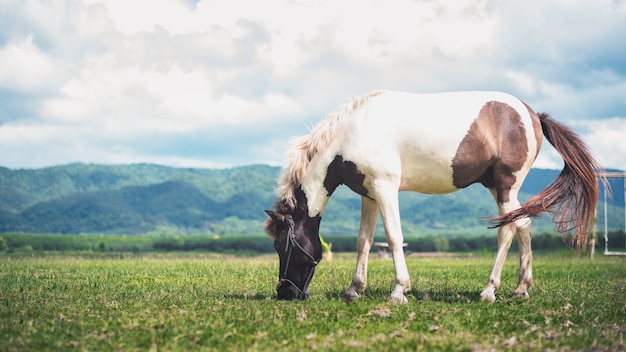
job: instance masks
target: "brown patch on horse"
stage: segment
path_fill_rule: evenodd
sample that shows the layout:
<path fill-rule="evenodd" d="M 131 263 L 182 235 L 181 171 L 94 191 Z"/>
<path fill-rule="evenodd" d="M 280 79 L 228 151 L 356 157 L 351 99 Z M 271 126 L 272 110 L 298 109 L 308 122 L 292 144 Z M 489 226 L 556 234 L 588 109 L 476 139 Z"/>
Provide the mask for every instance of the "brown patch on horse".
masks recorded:
<path fill-rule="evenodd" d="M 488 188 L 496 190 L 499 204 L 509 201 L 509 191 L 516 180 L 514 173 L 522 168 L 528 157 L 528 148 L 525 128 L 517 111 L 512 107 L 504 103 L 493 101 L 485 104 L 472 124 L 467 134 L 460 144 L 452 161 L 453 179 L 454 186 L 458 188 L 464 188 L 474 183 L 479 182 Z"/>
<path fill-rule="evenodd" d="M 361 173 L 353 162 L 345 160 L 341 155 L 336 155 L 333 161 L 329 164 L 324 182 L 324 186 L 327 191 L 327 195 L 331 196 L 332 194 L 339 185 L 344 184 L 348 186 L 354 192 L 362 196 L 368 196 L 368 190 L 364 185 L 365 175 Z"/>

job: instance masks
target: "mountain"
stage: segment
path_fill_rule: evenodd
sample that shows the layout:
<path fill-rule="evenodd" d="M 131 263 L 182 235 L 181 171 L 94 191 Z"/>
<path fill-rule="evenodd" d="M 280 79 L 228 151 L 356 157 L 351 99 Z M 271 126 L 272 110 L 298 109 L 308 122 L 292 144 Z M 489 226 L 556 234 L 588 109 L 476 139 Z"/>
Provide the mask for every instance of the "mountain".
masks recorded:
<path fill-rule="evenodd" d="M 143 164 L 119 166 L 72 164 L 36 170 L 18 170 L 0 169 L 0 232 L 71 233 L 143 233 L 153 231 L 159 227 L 170 227 L 178 230 L 199 231 L 219 233 L 224 231 L 239 232 L 252 221 L 257 228 L 266 215 L 261 211 L 272 204 L 274 198 L 273 185 L 278 174 L 278 168 L 261 165 L 248 166 L 230 169 L 185 169 Z"/>
<path fill-rule="evenodd" d="M 225 169 L 209 169 L 175 168 L 148 164 L 114 165 L 71 164 L 35 170 L 13 170 L 0 167 L 0 232 L 51 233 L 106 233 L 129 234 L 170 232 L 185 233 L 238 234 L 261 233 L 266 214 L 262 210 L 271 208 L 275 197 L 276 180 L 280 172 L 280 168 L 264 165 L 254 165 Z M 473 185 L 464 190 L 450 194 L 437 196 L 406 192 L 400 194 L 401 211 L 405 235 L 478 233 L 486 231 L 488 224 L 481 220 L 497 213 L 497 208 L 489 192 L 480 185 Z M 325 234 L 355 234 L 358 229 L 360 213 L 360 198 L 345 187 L 339 187 L 332 197 L 325 212 L 321 230 Z M 537 193 L 559 174 L 557 170 L 533 169 L 527 178 L 520 196 L 521 202 Z M 554 228 L 549 219 L 538 219 L 535 223 L 535 231 L 552 232 Z M 382 221 L 377 231 L 382 234 Z M 619 210 L 614 212 L 619 217 Z"/>

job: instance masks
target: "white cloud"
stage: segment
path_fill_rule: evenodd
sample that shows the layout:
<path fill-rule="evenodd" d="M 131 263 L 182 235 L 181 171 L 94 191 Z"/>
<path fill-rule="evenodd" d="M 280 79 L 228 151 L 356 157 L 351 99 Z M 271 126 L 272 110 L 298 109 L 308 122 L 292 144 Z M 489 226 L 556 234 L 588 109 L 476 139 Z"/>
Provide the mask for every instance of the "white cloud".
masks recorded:
<path fill-rule="evenodd" d="M 93 4 L 100 4 L 106 7 L 108 15 L 114 24 L 116 29 L 124 34 L 129 35 L 144 31 L 152 31 L 158 26 L 164 27 L 171 31 L 178 32 L 185 32 L 189 30 L 191 24 L 189 20 L 192 10 L 181 1 L 161 1 L 139 0 L 126 1 L 122 0 L 87 0 L 86 3 Z"/>
<path fill-rule="evenodd" d="M 619 118 L 614 118 L 599 120 L 588 120 L 577 123 L 576 126 L 583 130 L 581 134 L 583 138 L 595 154 L 596 158 L 604 167 L 626 170 L 626 116 Z"/>
<path fill-rule="evenodd" d="M 623 2 L 599 0 L 591 8 L 586 1 L 416 1 L 402 0 L 391 3 L 375 1 L 266 0 L 201 1 L 91 0 L 32 2 L 0 0 L 2 26 L 0 49 L 0 146 L 16 152 L 0 155 L 0 166 L 49 165 L 73 160 L 99 162 L 159 161 L 179 166 L 258 162 L 278 162 L 291 135 L 305 133 L 305 124 L 315 123 L 336 106 L 350 97 L 372 89 L 389 88 L 424 92 L 467 89 L 502 89 L 517 95 L 539 111 L 547 111 L 566 124 L 617 117 L 600 123 L 608 130 L 626 116 L 626 66 L 626 45 L 620 35 L 626 31 L 626 7 Z M 183 137 L 207 135 L 216 140 L 235 140 L 239 132 L 242 141 L 220 150 L 213 145 L 202 155 L 187 151 L 207 147 L 199 136 L 186 150 L 175 146 Z M 606 158 L 604 145 L 597 145 L 600 160 L 611 165 L 625 165 L 625 152 Z M 560 167 L 558 155 L 548 150 L 541 154 L 536 166 Z M 144 141 L 161 140 L 172 145 L 149 149 Z M 612 132 L 602 142 L 622 137 Z M 164 152 L 169 149 L 179 151 L 179 156 Z"/>
<path fill-rule="evenodd" d="M 0 88 L 15 90 L 25 92 L 38 92 L 42 90 L 48 90 L 52 86 L 59 83 L 60 79 L 63 75 L 63 70 L 59 67 L 54 58 L 41 51 L 33 42 L 33 37 L 30 35 L 24 38 L 16 38 L 0 49 Z"/>

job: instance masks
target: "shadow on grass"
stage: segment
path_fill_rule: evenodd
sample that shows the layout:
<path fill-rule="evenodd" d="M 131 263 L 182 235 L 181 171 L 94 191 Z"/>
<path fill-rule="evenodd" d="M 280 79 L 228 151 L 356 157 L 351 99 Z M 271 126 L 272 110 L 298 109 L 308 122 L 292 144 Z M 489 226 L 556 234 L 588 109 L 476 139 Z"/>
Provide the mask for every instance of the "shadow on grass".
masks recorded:
<path fill-rule="evenodd" d="M 459 304 L 478 303 L 483 302 L 480 298 L 480 291 L 470 291 L 466 290 L 460 291 L 417 290 L 411 290 L 405 294 L 410 302 L 437 302 L 455 304 Z M 224 298 L 232 300 L 251 301 L 278 301 L 276 294 L 267 294 L 257 293 L 248 295 L 239 293 L 225 295 Z M 367 288 L 360 299 L 374 301 L 387 302 L 392 291 L 382 288 Z M 339 289 L 322 293 L 311 292 L 311 300 L 341 300 L 344 291 Z M 530 301 L 526 299 L 514 298 L 507 294 L 502 293 L 497 295 L 497 303 L 511 305 L 523 304 Z M 298 302 L 304 302 L 301 300 L 294 300 Z"/>
<path fill-rule="evenodd" d="M 442 302 L 451 303 L 470 303 L 479 302 L 480 300 L 479 292 L 473 291 L 453 291 L 445 292 L 433 290 L 411 290 L 405 294 L 409 300 Z M 361 299 L 386 301 L 389 299 L 391 293 L 391 289 L 377 288 L 366 288 L 365 292 L 361 295 Z M 341 299 L 344 292 L 343 290 L 336 290 L 324 293 L 325 298 L 331 300 Z"/>
<path fill-rule="evenodd" d="M 224 298 L 229 300 L 258 301 L 277 300 L 276 296 L 275 294 L 271 295 L 263 294 L 259 293 L 251 294 L 247 294 L 235 293 L 237 294 L 230 293 L 232 294 L 228 294 L 224 295 Z"/>
<path fill-rule="evenodd" d="M 418 301 L 430 301 L 434 302 L 455 303 L 475 303 L 480 302 L 480 292 L 474 291 L 455 291 L 451 290 L 449 291 L 427 290 L 415 290 L 408 293 L 412 296 Z"/>
<path fill-rule="evenodd" d="M 466 290 L 460 291 L 420 290 L 411 290 L 406 293 L 406 295 L 409 301 L 428 302 L 461 303 L 476 303 L 481 302 L 480 297 L 480 291 L 472 291 Z M 391 289 L 377 288 L 366 288 L 365 292 L 361 295 L 361 299 L 374 300 L 378 300 L 385 303 L 389 298 L 391 293 Z M 324 293 L 325 298 L 331 300 L 341 299 L 344 292 L 343 290 L 336 290 Z M 506 297 L 498 297 L 499 300 Z"/>

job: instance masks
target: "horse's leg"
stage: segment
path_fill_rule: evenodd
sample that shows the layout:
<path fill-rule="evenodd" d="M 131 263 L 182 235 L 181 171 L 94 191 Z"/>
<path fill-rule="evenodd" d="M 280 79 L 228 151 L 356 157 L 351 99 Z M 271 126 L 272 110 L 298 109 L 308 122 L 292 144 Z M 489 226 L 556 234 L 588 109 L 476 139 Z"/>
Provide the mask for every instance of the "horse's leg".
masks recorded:
<path fill-rule="evenodd" d="M 502 270 L 513 238 L 515 234 L 514 230 L 515 226 L 514 224 L 508 224 L 498 228 L 498 249 L 492 270 L 487 283 L 480 295 L 481 299 L 486 301 L 493 302 L 496 300 L 495 293 L 500 286 L 500 279 Z"/>
<path fill-rule="evenodd" d="M 361 197 L 362 204 L 361 209 L 361 214 L 360 227 L 357 240 L 357 262 L 355 271 L 350 285 L 343 295 L 342 300 L 349 303 L 358 298 L 365 288 L 367 283 L 367 272 L 369 252 L 373 243 L 375 228 L 378 216 L 378 209 L 376 202 L 366 197 Z"/>
<path fill-rule="evenodd" d="M 378 204 L 384 224 L 388 245 L 393 257 L 395 273 L 395 287 L 391 294 L 389 301 L 391 303 L 409 303 L 404 293 L 410 289 L 410 279 L 404 255 L 403 242 L 403 235 L 401 225 L 398 197 L 398 187 L 389 182 L 379 182 L 374 185 L 376 195 L 378 199 Z"/>
<path fill-rule="evenodd" d="M 517 237 L 519 245 L 520 259 L 519 277 L 518 284 L 513 293 L 513 297 L 522 298 L 529 298 L 528 289 L 533 285 L 532 268 L 531 231 L 531 220 L 526 218 L 504 226 L 500 227 L 498 231 L 498 250 L 491 275 L 486 286 L 480 295 L 481 299 L 492 302 L 496 300 L 495 293 L 500 285 L 500 278 L 504 263 L 512 241 L 513 236 Z"/>
<path fill-rule="evenodd" d="M 513 237 L 516 235 L 517 228 L 515 223 L 509 223 L 498 228 L 498 248 L 493 267 L 487 283 L 480 295 L 481 299 L 486 301 L 493 302 L 496 300 L 495 293 L 500 286 L 500 281 L 502 269 L 512 242 Z M 504 214 L 520 206 L 518 201 L 514 201 L 506 204 L 499 204 L 499 213 Z M 492 189 L 492 194 L 496 195 Z"/>
<path fill-rule="evenodd" d="M 519 246 L 520 258 L 519 279 L 518 284 L 513 293 L 513 297 L 524 298 L 528 299 L 529 295 L 527 291 L 533 284 L 532 270 L 531 229 L 532 225 L 530 219 L 526 218 L 527 219 L 521 219 L 515 222 L 517 229 L 517 237 Z"/>

